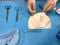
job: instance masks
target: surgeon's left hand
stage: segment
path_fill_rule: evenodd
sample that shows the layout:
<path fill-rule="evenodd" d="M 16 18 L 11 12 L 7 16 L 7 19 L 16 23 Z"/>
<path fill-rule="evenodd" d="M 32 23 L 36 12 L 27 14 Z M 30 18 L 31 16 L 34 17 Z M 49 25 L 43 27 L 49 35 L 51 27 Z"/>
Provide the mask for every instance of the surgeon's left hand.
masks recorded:
<path fill-rule="evenodd" d="M 43 12 L 46 12 L 54 9 L 55 5 L 56 7 L 57 0 L 47 0 L 47 1 L 44 7 Z"/>

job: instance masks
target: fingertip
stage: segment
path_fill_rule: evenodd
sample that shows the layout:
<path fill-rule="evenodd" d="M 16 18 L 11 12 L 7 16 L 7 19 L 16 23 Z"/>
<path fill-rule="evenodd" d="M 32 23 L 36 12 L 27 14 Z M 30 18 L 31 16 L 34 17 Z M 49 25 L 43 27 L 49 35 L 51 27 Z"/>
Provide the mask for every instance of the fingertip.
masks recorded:
<path fill-rule="evenodd" d="M 31 14 L 35 14 L 37 12 L 35 11 L 31 11 Z"/>

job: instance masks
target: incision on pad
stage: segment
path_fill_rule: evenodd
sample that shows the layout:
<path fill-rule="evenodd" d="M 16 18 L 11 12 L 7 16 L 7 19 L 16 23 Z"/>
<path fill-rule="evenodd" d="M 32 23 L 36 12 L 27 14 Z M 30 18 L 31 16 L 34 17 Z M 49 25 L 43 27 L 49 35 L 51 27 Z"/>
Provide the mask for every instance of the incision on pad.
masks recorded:
<path fill-rule="evenodd" d="M 39 13 L 38 13 L 30 17 L 28 21 L 28 25 L 29 29 L 38 29 L 43 28 L 41 29 L 45 28 L 43 29 L 47 28 L 51 28 L 51 25 L 50 18 L 43 12 Z"/>

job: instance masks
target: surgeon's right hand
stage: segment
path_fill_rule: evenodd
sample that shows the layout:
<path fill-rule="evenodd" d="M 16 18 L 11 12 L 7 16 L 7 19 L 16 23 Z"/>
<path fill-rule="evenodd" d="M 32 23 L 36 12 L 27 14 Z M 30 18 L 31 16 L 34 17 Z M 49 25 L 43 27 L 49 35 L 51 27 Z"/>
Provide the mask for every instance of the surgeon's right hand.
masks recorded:
<path fill-rule="evenodd" d="M 58 0 L 47 0 L 47 1 L 44 7 L 43 12 L 46 12 L 54 9 L 54 7 L 55 7 Z"/>
<path fill-rule="evenodd" d="M 36 12 L 36 4 L 35 0 L 28 0 L 28 2 L 27 7 L 30 12 L 30 13 L 35 14 Z M 33 10 L 32 8 L 33 6 Z"/>

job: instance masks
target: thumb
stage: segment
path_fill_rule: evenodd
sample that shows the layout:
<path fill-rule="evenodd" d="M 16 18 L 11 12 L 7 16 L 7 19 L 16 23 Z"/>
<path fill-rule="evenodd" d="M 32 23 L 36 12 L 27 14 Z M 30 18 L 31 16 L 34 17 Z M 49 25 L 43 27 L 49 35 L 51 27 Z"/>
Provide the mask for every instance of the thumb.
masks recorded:
<path fill-rule="evenodd" d="M 36 3 L 34 3 L 33 6 L 33 10 L 36 11 Z"/>

